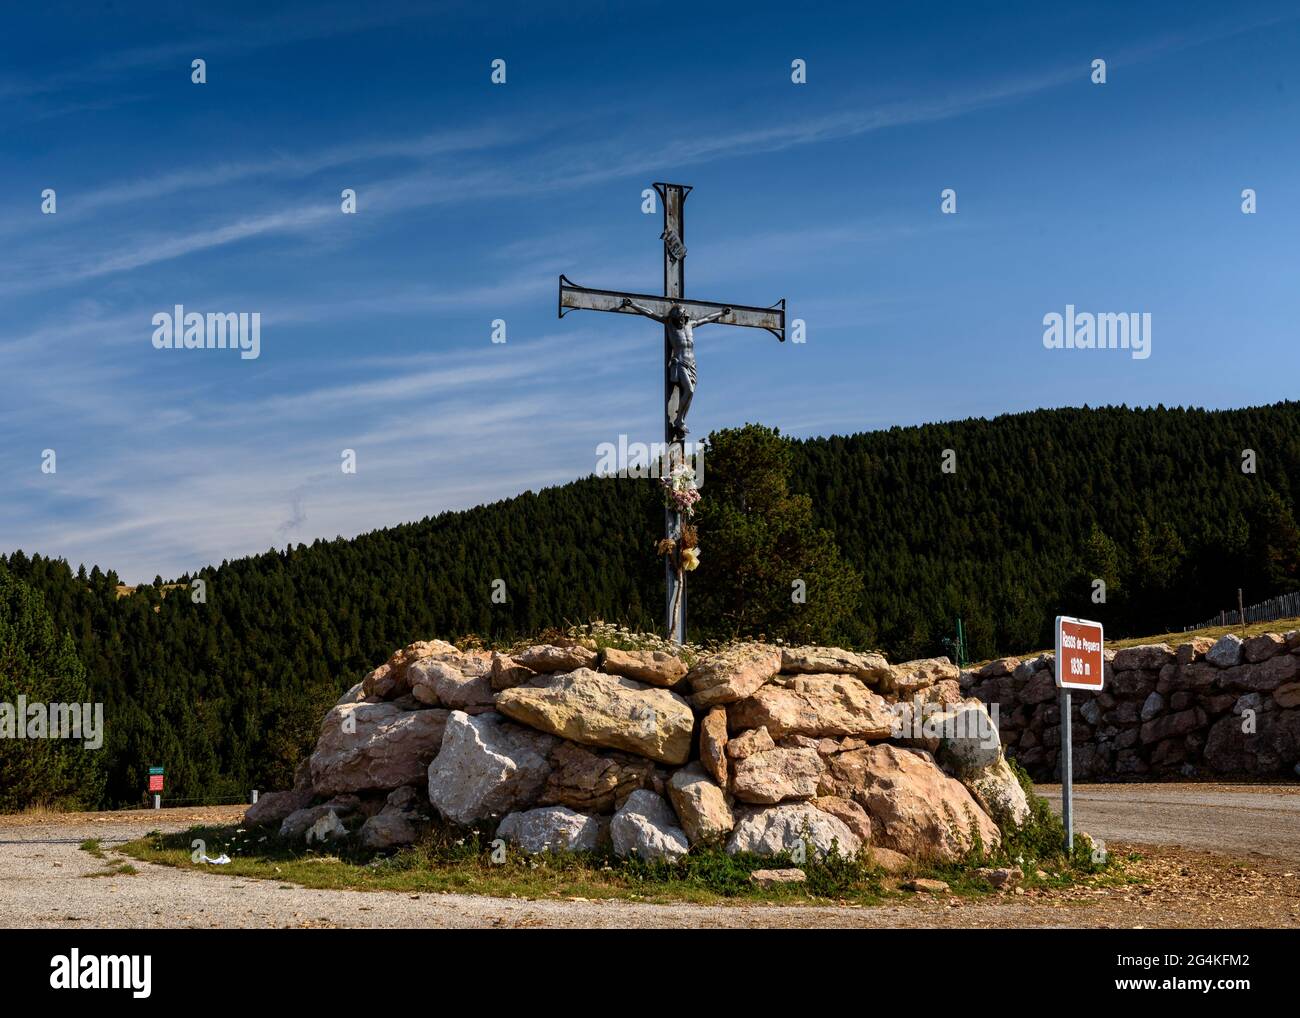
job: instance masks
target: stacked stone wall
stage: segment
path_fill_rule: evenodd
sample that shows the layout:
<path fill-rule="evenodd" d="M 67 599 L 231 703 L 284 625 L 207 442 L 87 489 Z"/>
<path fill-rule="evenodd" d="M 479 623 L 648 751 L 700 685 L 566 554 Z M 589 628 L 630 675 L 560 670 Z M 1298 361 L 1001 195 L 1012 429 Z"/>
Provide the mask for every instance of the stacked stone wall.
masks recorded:
<path fill-rule="evenodd" d="M 1073 692 L 1071 712 L 1074 774 L 1077 780 L 1167 780 L 1213 778 L 1272 778 L 1297 776 L 1300 763 L 1300 630 L 1249 637 L 1196 638 L 1177 647 L 1159 643 L 1107 652 L 1105 687 L 1101 693 Z M 1027 659 L 1003 658 L 961 675 L 962 691 L 996 707 L 997 720 L 1004 749 L 1040 782 L 1058 779 L 1061 723 L 1053 654 Z"/>

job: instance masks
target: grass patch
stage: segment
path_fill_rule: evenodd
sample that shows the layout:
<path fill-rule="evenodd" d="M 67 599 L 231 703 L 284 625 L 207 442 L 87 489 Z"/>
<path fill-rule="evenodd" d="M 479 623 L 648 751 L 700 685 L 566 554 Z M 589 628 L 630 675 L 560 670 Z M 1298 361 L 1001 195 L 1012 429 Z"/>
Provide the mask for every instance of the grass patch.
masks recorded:
<path fill-rule="evenodd" d="M 1185 632 L 1177 632 L 1119 639 L 1106 639 L 1105 648 L 1115 650 L 1151 644 L 1166 643 L 1175 648 L 1196 638 L 1218 639 L 1225 635 L 1232 634 L 1247 638 L 1268 633 L 1284 633 L 1300 628 L 1300 616 L 1248 624 L 1206 628 Z M 1044 654 L 1054 654 L 1054 648 L 1014 655 L 1024 660 L 1029 660 Z M 964 668 L 968 670 L 975 670 L 990 662 L 982 661 L 969 663 Z"/>
<path fill-rule="evenodd" d="M 416 845 L 387 856 L 365 852 L 349 840 L 322 849 L 288 843 L 271 834 L 231 827 L 198 827 L 176 834 L 152 833 L 119 849 L 137 860 L 191 869 L 212 869 L 227 875 L 311 888 L 400 892 L 414 894 L 449 892 L 532 899 L 548 898 L 715 904 L 725 902 L 805 903 L 871 905 L 912 897 L 898 886 L 914 876 L 945 880 L 955 894 L 974 898 L 998 893 L 990 881 L 976 871 L 981 867 L 1021 865 L 1026 886 L 1063 887 L 1122 874 L 1116 860 L 1095 861 L 1081 838 L 1074 858 L 1068 860 L 1056 836 L 1061 826 L 1044 800 L 1035 796 L 1031 820 L 992 853 L 977 844 L 966 859 L 950 864 L 918 865 L 904 874 L 887 875 L 864 855 L 850 860 L 838 855 L 796 863 L 790 856 L 727 855 L 720 845 L 698 846 L 674 863 L 619 859 L 610 851 L 527 856 L 512 847 L 494 852 L 489 833 L 434 827 Z M 797 866 L 806 873 L 806 882 L 759 889 L 750 878 L 755 870 Z M 197 861 L 200 850 L 211 856 L 226 853 L 232 861 L 216 868 Z"/>
<path fill-rule="evenodd" d="M 1073 852 L 1066 853 L 1064 824 L 1043 797 L 1036 795 L 1032 780 L 1016 760 L 1008 759 L 1008 764 L 1025 793 L 1030 812 L 1026 820 L 1017 826 L 1006 816 L 996 817 L 1001 834 L 1001 844 L 993 851 L 986 851 L 972 825 L 970 840 L 973 846 L 964 859 L 958 862 L 932 865 L 924 875 L 947 882 L 951 892 L 960 896 L 976 897 L 996 890 L 987 870 L 1016 867 L 1023 873 L 1018 885 L 1027 890 L 1061 890 L 1082 884 L 1094 887 L 1120 886 L 1141 882 L 1125 870 L 1121 860 L 1107 854 L 1102 846 L 1095 845 L 1086 834 L 1075 834 Z M 1130 854 L 1128 861 L 1137 860 Z"/>
<path fill-rule="evenodd" d="M 139 870 L 131 864 L 124 861 L 113 861 L 104 869 L 83 874 L 83 878 L 94 878 L 124 876 L 133 876 L 138 874 Z"/>
<path fill-rule="evenodd" d="M 493 862 L 491 839 L 482 833 L 435 829 L 417 844 L 390 856 L 373 856 L 345 844 L 318 851 L 230 827 L 200 827 L 176 834 L 153 833 L 121 847 L 122 852 L 138 860 L 193 869 L 216 869 L 227 875 L 320 889 L 341 889 L 423 893 L 453 892 L 536 899 L 554 898 L 603 899 L 710 904 L 728 900 L 759 902 L 851 901 L 864 904 L 879 903 L 886 895 L 879 870 L 858 861 L 836 858 L 803 864 L 807 883 L 759 890 L 749 879 L 754 870 L 795 865 L 787 856 L 728 855 L 719 848 L 698 849 L 675 863 L 617 859 L 610 853 L 555 853 L 530 857 L 509 848 L 502 863 Z M 194 861 L 194 840 L 202 840 L 209 855 L 225 851 L 232 863 L 216 868 Z"/>
<path fill-rule="evenodd" d="M 567 640 L 573 640 L 598 651 L 610 648 L 627 651 L 661 651 L 679 658 L 690 668 L 700 659 L 701 647 L 694 645 L 682 645 L 671 642 L 656 633 L 635 630 L 625 626 L 595 620 L 589 623 L 570 625 L 564 630 L 553 629 L 544 631 L 536 638 L 521 642 L 513 649 L 519 649 L 533 643 L 563 642 Z"/>
<path fill-rule="evenodd" d="M 460 651 L 493 650 L 508 654 L 516 653 L 530 646 L 551 644 L 564 646 L 575 644 L 597 651 L 609 648 L 628 651 L 662 651 L 680 659 L 690 668 L 695 665 L 704 651 L 717 649 L 720 645 L 711 642 L 704 645 L 682 645 L 671 642 L 655 632 L 648 632 L 594 619 L 589 623 L 567 624 L 563 627 L 549 627 L 524 638 L 498 639 L 486 639 L 474 633 L 462 634 L 451 641 Z"/>
<path fill-rule="evenodd" d="M 82 874 L 86 878 L 92 878 L 137 875 L 139 871 L 134 865 L 122 860 L 110 860 L 103 849 L 100 839 L 94 838 L 82 841 L 78 847 L 96 859 L 107 863 L 103 869 Z"/>

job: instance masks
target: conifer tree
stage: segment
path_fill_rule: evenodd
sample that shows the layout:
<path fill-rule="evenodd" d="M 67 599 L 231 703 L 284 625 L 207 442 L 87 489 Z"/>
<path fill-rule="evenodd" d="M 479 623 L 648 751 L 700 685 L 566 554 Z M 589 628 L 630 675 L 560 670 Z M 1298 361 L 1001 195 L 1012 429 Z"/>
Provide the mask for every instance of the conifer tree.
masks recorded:
<path fill-rule="evenodd" d="M 98 805 L 103 790 L 103 751 L 85 746 L 93 733 L 83 726 L 80 739 L 52 738 L 48 709 L 52 705 L 83 705 L 92 707 L 84 670 L 70 634 L 59 634 L 39 595 L 0 566 L 0 706 L 8 715 L 3 724 L 16 726 L 0 740 L 0 812 L 12 812 L 37 803 L 66 808 L 77 808 Z M 17 725 L 27 726 L 26 710 L 20 718 L 16 712 L 25 705 L 46 713 L 45 738 L 17 739 Z"/>
<path fill-rule="evenodd" d="M 843 562 L 830 531 L 814 524 L 810 496 L 789 492 L 792 448 L 774 429 L 751 424 L 739 429 L 715 432 L 707 439 L 699 528 L 703 566 L 693 574 L 689 605 L 698 630 L 716 637 L 757 636 L 801 642 L 829 642 L 862 629 L 857 610 L 862 578 Z"/>

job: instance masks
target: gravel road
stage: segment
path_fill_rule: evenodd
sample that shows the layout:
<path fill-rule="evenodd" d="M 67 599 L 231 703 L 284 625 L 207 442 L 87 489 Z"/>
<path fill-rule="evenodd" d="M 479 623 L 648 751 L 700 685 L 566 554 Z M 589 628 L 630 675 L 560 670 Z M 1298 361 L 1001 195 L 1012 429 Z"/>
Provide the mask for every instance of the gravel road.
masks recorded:
<path fill-rule="evenodd" d="M 1091 784 L 1075 786 L 1075 827 L 1105 840 L 1164 845 L 1219 852 L 1241 858 L 1265 858 L 1300 864 L 1300 785 L 1152 784 Z M 1041 785 L 1037 790 L 1060 812 L 1060 785 Z"/>
<path fill-rule="evenodd" d="M 106 849 L 154 829 L 181 830 L 201 822 L 231 822 L 240 816 L 240 808 L 32 817 L 0 817 L 0 927 L 337 927 L 705 927 L 1300 926 L 1300 890 L 1288 866 L 1300 858 L 1300 786 L 1146 785 L 1078 786 L 1078 826 L 1104 838 L 1113 850 L 1143 852 L 1135 867 L 1148 884 L 1143 888 L 1082 888 L 973 902 L 920 898 L 902 904 L 874 907 L 847 906 L 673 905 L 557 899 L 529 900 L 446 894 L 413 895 L 312 889 L 140 863 L 138 875 L 85 878 L 106 865 L 78 847 L 85 838 L 98 838 Z"/>

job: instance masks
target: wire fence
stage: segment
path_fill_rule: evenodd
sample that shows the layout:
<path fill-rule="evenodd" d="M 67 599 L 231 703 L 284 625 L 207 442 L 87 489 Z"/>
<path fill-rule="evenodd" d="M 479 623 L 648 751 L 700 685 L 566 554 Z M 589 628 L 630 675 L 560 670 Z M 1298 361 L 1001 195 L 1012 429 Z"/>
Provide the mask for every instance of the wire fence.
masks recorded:
<path fill-rule="evenodd" d="M 1235 609 L 1221 611 L 1218 616 L 1194 625 L 1184 627 L 1184 632 L 1208 628 L 1247 624 L 1300 616 L 1300 591 L 1279 596 L 1244 607 L 1244 621 L 1241 610 Z"/>
<path fill-rule="evenodd" d="M 197 808 L 213 806 L 238 805 L 248 806 L 253 803 L 252 792 L 245 796 L 210 798 L 172 798 L 163 793 L 160 805 L 162 809 L 184 807 L 193 807 Z M 94 813 L 107 813 L 149 810 L 154 809 L 153 796 L 151 792 L 148 798 L 135 803 L 124 803 L 104 808 L 96 808 L 83 811 Z"/>

